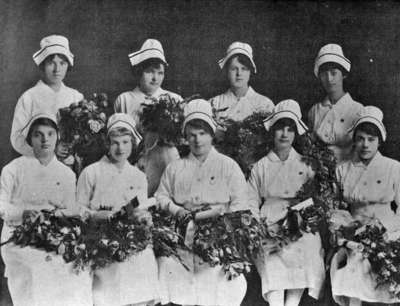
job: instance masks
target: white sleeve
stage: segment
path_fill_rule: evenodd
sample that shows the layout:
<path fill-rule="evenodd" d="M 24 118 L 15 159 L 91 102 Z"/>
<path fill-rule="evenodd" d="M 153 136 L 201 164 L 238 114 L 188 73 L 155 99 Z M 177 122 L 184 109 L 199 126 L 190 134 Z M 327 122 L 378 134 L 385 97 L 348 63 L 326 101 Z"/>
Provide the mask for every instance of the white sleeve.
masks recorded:
<path fill-rule="evenodd" d="M 230 210 L 233 211 L 245 210 L 249 208 L 247 207 L 248 197 L 246 181 L 244 175 L 239 166 L 236 162 L 232 162 L 232 166 L 230 167 L 231 171 L 228 181 L 228 185 L 230 193 Z"/>
<path fill-rule="evenodd" d="M 15 203 L 11 203 L 12 195 L 13 191 L 15 190 L 17 179 L 15 164 L 9 164 L 3 168 L 1 172 L 0 183 L 0 217 L 6 221 L 10 219 L 15 219 L 15 217 L 22 216 L 23 207 L 17 207 Z"/>
<path fill-rule="evenodd" d="M 170 163 L 166 168 L 161 178 L 159 186 L 155 194 L 156 199 L 159 206 L 162 209 L 170 211 L 172 214 L 176 214 L 179 210 L 183 209 L 178 205 L 173 202 L 172 195 L 172 187 L 175 179 L 173 170 Z"/>
<path fill-rule="evenodd" d="M 260 178 L 260 174 L 258 172 L 258 164 L 256 164 L 253 168 L 251 172 L 250 179 L 249 177 L 247 188 L 248 186 L 248 205 L 253 214 L 256 218 L 260 218 L 260 210 L 259 208 L 262 200 L 260 196 L 260 192 L 261 188 L 260 187 L 261 183 L 259 179 Z"/>
<path fill-rule="evenodd" d="M 88 168 L 85 168 L 80 175 L 78 179 L 77 186 L 76 198 L 77 202 L 80 207 L 85 207 L 90 209 L 90 202 L 93 196 L 94 188 L 94 176 Z"/>
<path fill-rule="evenodd" d="M 18 101 L 15 108 L 11 132 L 10 140 L 13 148 L 19 153 L 26 156 L 33 156 L 33 151 L 31 147 L 26 143 L 25 137 L 21 132 L 28 123 L 31 118 L 32 109 L 32 102 L 29 95 L 23 94 Z"/>

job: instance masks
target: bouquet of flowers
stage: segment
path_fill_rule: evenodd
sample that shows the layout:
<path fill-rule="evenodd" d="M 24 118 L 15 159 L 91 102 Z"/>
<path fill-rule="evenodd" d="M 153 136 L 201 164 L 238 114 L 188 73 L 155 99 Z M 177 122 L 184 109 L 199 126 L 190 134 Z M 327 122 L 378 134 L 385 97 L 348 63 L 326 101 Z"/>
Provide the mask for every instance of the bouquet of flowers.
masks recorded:
<path fill-rule="evenodd" d="M 231 279 L 245 272 L 249 272 L 252 259 L 259 255 L 262 247 L 264 234 L 262 226 L 253 218 L 250 211 L 236 211 L 238 212 L 227 213 L 221 216 L 196 222 L 196 230 L 193 243 L 193 252 L 200 257 L 203 261 L 211 266 L 222 265 L 229 279 Z"/>
<path fill-rule="evenodd" d="M 150 211 L 152 215 L 153 222 L 152 233 L 153 244 L 153 248 L 156 258 L 163 257 L 161 256 L 169 257 L 173 257 L 179 261 L 183 266 L 187 268 L 183 262 L 178 252 L 180 250 L 187 250 L 187 247 L 183 243 L 183 238 L 176 230 L 179 224 L 179 220 L 168 212 L 151 206 Z"/>
<path fill-rule="evenodd" d="M 185 146 L 185 142 L 181 131 L 184 118 L 183 112 L 184 106 L 192 97 L 189 98 L 182 101 L 179 101 L 173 98 L 168 94 L 163 94 L 157 99 L 154 98 L 152 103 L 148 104 L 143 104 L 143 112 L 142 112 L 140 125 L 141 125 L 145 134 L 152 133 L 156 135 L 156 140 L 155 144 L 176 146 L 180 152 Z"/>
<path fill-rule="evenodd" d="M 59 123 L 61 143 L 69 149 L 70 155 L 66 158 L 65 163 L 73 166 L 74 171 L 78 174 L 86 166 L 100 159 L 106 152 L 106 123 L 111 111 L 108 104 L 106 94 L 94 94 L 87 100 L 83 100 L 77 103 L 73 103 L 68 107 L 63 108 L 59 110 Z"/>
<path fill-rule="evenodd" d="M 216 135 L 215 146 L 218 151 L 234 159 L 239 165 L 247 178 L 250 174 L 252 165 L 267 154 L 271 147 L 272 141 L 262 122 L 269 115 L 262 113 L 256 113 L 239 122 L 228 119 L 217 123 L 222 127 L 223 132 L 217 130 L 217 133 L 222 133 L 222 135 Z"/>
<path fill-rule="evenodd" d="M 125 261 L 128 257 L 145 249 L 152 242 L 151 235 L 150 225 L 145 222 L 131 216 L 126 208 L 122 208 L 119 212 L 115 213 L 109 220 L 98 221 L 91 218 L 85 221 L 78 217 L 71 217 L 60 214 L 57 210 L 53 211 L 42 210 L 36 218 L 28 218 L 24 220 L 22 225 L 16 227 L 10 239 L 6 243 L 12 242 L 23 247 L 30 246 L 44 250 L 49 253 L 53 252 L 62 256 L 66 263 L 72 262 L 76 271 L 82 270 L 88 267 L 92 269 L 97 269 L 105 267 L 114 262 L 120 262 Z"/>

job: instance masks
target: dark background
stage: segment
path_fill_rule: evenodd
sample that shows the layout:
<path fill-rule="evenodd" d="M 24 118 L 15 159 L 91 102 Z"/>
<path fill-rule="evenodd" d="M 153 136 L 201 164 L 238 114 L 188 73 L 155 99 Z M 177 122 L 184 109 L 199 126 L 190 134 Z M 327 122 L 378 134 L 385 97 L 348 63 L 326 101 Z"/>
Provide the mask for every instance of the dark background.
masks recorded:
<path fill-rule="evenodd" d="M 382 149 L 384 153 L 399 160 L 400 153 L 397 149 L 400 138 L 400 114 L 397 103 L 400 97 L 399 63 L 400 55 L 400 4 L 389 1 L 340 2 L 324 1 L 320 2 L 252 1 L 180 1 L 60 0 L 45 1 L 39 0 L 0 0 L 0 144 L 0 168 L 16 156 L 11 148 L 9 137 L 15 104 L 22 93 L 37 82 L 40 74 L 32 59 L 32 54 L 39 49 L 40 38 L 52 34 L 59 34 L 68 36 L 76 61 L 72 71 L 68 74 L 65 83 L 87 95 L 94 92 L 107 92 L 112 102 L 118 94 L 134 87 L 127 54 L 138 49 L 146 38 L 156 38 L 163 44 L 169 66 L 163 87 L 186 96 L 199 93 L 208 98 L 225 91 L 227 86 L 216 62 L 223 57 L 227 46 L 234 41 L 245 41 L 253 47 L 258 73 L 252 81 L 253 88 L 272 99 L 275 103 L 287 98 L 293 98 L 299 102 L 304 111 L 324 97 L 317 79 L 313 76 L 313 61 L 320 47 L 327 43 L 338 43 L 343 47 L 345 55 L 352 61 L 352 70 L 344 85 L 354 99 L 364 104 L 381 107 L 385 116 L 384 120 L 389 134 L 388 140 Z"/>

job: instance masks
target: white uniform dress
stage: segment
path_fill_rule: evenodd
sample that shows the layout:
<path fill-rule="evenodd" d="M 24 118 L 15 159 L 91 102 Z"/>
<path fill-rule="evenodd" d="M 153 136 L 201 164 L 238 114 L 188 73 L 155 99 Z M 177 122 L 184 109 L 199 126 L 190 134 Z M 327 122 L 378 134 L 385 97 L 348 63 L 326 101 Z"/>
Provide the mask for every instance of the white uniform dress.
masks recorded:
<path fill-rule="evenodd" d="M 400 203 L 400 163 L 392 159 L 382 156 L 378 151 L 375 156 L 367 166 L 355 158 L 338 166 L 337 171 L 337 177 L 343 189 L 343 193 L 345 200 L 349 203 L 364 203 L 364 205 L 358 204 L 354 204 L 351 208 L 353 217 L 370 217 L 379 219 L 387 229 L 389 235 L 389 239 L 397 239 L 400 234 L 400 216 L 392 211 L 389 204 L 394 200 L 398 206 Z M 356 298 L 363 301 L 370 302 L 392 303 L 400 301 L 391 297 L 386 288 L 382 287 L 376 288 L 376 282 L 372 273 L 369 261 L 367 259 L 363 259 L 360 253 L 347 250 L 347 262 L 344 267 L 338 268 L 340 259 L 337 255 L 332 259 L 331 272 L 332 291 L 335 301 L 341 305 L 346 305 L 349 297 Z"/>
<path fill-rule="evenodd" d="M 238 165 L 230 158 L 217 152 L 213 147 L 208 155 L 206 160 L 202 163 L 191 154 L 187 157 L 170 163 L 163 174 L 156 196 L 160 206 L 169 209 L 173 214 L 181 207 L 188 209 L 199 207 L 206 202 L 213 207 L 222 207 L 223 211 L 235 211 L 243 209 L 247 199 L 245 178 Z M 163 257 L 159 259 L 160 299 L 162 304 L 171 303 L 186 305 L 231 306 L 239 306 L 245 295 L 246 289 L 246 282 L 243 274 L 232 280 L 228 280 L 221 266 L 211 267 L 207 264 L 199 262 L 199 258 L 188 252 L 184 252 L 183 256 L 186 262 L 190 264 L 191 270 L 187 271 L 179 262 L 172 258 Z"/>
<path fill-rule="evenodd" d="M 229 89 L 224 93 L 213 98 L 210 101 L 213 106 L 216 110 L 221 110 L 227 108 L 225 111 L 218 112 L 216 113 L 217 119 L 224 118 L 231 119 L 235 121 L 241 121 L 255 113 L 271 113 L 274 107 L 273 102 L 268 98 L 256 92 L 250 86 L 245 96 L 239 98 L 235 96 L 231 89 Z"/>
<path fill-rule="evenodd" d="M 112 264 L 106 268 L 96 270 L 94 275 L 93 290 L 94 306 L 118 306 L 130 304 L 142 303 L 154 300 L 158 298 L 158 278 L 157 263 L 152 248 L 149 247 L 143 251 L 130 257 L 127 261 Z M 83 170 L 78 180 L 77 193 L 78 204 L 86 205 L 91 210 L 97 210 L 102 206 L 112 207 L 113 211 L 117 212 L 132 199 L 137 196 L 140 202 L 147 199 L 147 183 L 145 174 L 127 162 L 121 170 L 111 163 L 108 157 L 104 156 L 100 161 L 90 165 Z"/>
<path fill-rule="evenodd" d="M 320 234 L 304 233 L 302 237 L 295 242 L 290 243 L 277 253 L 268 254 L 268 245 L 263 256 L 259 256 L 255 261 L 256 266 L 262 281 L 262 294 L 266 300 L 269 292 L 290 289 L 308 288 L 310 297 L 318 298 L 325 279 L 325 274 Z M 266 156 L 256 163 L 252 170 L 249 182 L 249 203 L 254 210 L 261 206 L 260 217 L 265 217 L 267 221 L 277 221 L 287 209 L 288 202 L 283 199 L 293 198 L 304 183 L 313 176 L 312 169 L 301 160 L 301 156 L 292 147 L 287 160 L 283 161 L 271 150 Z"/>
<path fill-rule="evenodd" d="M 179 158 L 179 154 L 176 148 L 172 146 L 153 146 L 157 136 L 152 133 L 147 133 L 144 137 L 146 153 L 139 161 L 140 168 L 143 169 L 146 174 L 148 185 L 148 192 L 149 196 L 152 196 L 158 187 L 162 173 L 170 162 Z M 143 104 L 150 104 L 154 103 L 152 98 L 158 99 L 162 94 L 168 94 L 177 101 L 182 101 L 182 97 L 172 92 L 160 88 L 151 96 L 147 96 L 141 91 L 139 87 L 137 87 L 131 91 L 125 92 L 118 96 L 114 104 L 115 112 L 120 112 L 130 114 L 138 125 L 139 132 L 141 129 L 140 122 L 140 118 L 144 108 Z"/>
<path fill-rule="evenodd" d="M 27 125 L 31 118 L 38 113 L 50 113 L 56 115 L 60 108 L 68 107 L 70 104 L 81 101 L 83 99 L 83 95 L 76 90 L 62 84 L 59 91 L 55 91 L 42 81 L 40 80 L 36 85 L 22 94 L 17 103 L 15 109 L 10 139 L 13 147 L 20 154 L 29 156 L 33 156 L 32 148 L 26 143 L 25 137 L 21 132 Z"/>
<path fill-rule="evenodd" d="M 314 105 L 308 113 L 308 117 L 309 123 L 315 133 L 321 140 L 330 145 L 330 149 L 334 152 L 338 162 L 351 158 L 352 146 L 352 133 L 347 133 L 353 125 L 354 121 L 358 118 L 359 114 L 363 108 L 363 105 L 353 100 L 348 92 L 333 105 L 327 97 L 321 102 Z"/>
<path fill-rule="evenodd" d="M 22 248 L 13 244 L 7 244 L 0 249 L 6 268 L 5 275 L 8 279 L 8 285 L 14 306 L 92 306 L 92 280 L 88 271 L 83 271 L 77 274 L 72 271 L 72 263 L 66 264 L 61 256 L 30 247 Z M 10 216 L 22 213 L 24 209 L 35 210 L 54 208 L 47 203 L 51 202 L 79 213 L 75 200 L 75 176 L 73 172 L 55 158 L 47 166 L 43 165 L 34 157 L 22 156 L 12 161 L 2 169 L 0 196 L 0 213 L 4 218 L 5 222 L 2 231 L 2 242 L 6 241 L 11 235 L 13 228 L 10 223 Z"/>

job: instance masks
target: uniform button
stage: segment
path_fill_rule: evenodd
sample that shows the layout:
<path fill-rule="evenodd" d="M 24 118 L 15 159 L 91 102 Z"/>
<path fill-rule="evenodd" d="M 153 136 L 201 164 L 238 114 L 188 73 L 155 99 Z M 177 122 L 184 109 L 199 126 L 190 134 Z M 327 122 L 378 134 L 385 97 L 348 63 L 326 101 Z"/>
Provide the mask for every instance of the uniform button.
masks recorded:
<path fill-rule="evenodd" d="M 381 182 L 381 180 L 379 180 L 378 179 L 377 184 L 380 184 Z"/>
<path fill-rule="evenodd" d="M 286 194 L 288 194 L 290 192 L 286 190 L 286 191 L 283 192 Z"/>
<path fill-rule="evenodd" d="M 343 124 L 344 120 L 343 117 L 342 119 L 341 117 L 340 122 L 342 122 Z"/>
<path fill-rule="evenodd" d="M 197 178 L 197 181 L 200 182 L 201 180 L 201 178 Z"/>
<path fill-rule="evenodd" d="M 197 201 L 199 201 L 200 197 L 198 196 L 196 196 L 195 199 Z"/>
<path fill-rule="evenodd" d="M 364 182 L 363 185 L 366 186 L 367 184 L 367 182 Z"/>

